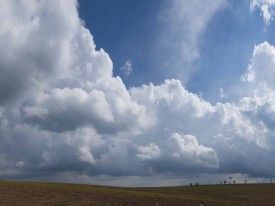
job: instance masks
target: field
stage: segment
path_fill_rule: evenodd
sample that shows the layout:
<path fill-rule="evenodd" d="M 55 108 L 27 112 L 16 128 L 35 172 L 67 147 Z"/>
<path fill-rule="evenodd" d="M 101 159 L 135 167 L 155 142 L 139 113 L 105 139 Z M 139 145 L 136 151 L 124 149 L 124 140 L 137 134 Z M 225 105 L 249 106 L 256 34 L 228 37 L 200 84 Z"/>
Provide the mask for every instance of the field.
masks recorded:
<path fill-rule="evenodd" d="M 148 188 L 126 188 L 69 184 L 51 183 L 17 182 L 8 181 L 0 181 L 0 205 L 25 206 L 37 205 L 60 206 L 70 205 L 111 206 L 175 206 L 227 206 L 232 205 L 236 206 L 241 205 L 254 206 L 275 206 L 275 184 L 261 184 L 231 185 L 219 185 L 197 186 L 168 187 Z"/>

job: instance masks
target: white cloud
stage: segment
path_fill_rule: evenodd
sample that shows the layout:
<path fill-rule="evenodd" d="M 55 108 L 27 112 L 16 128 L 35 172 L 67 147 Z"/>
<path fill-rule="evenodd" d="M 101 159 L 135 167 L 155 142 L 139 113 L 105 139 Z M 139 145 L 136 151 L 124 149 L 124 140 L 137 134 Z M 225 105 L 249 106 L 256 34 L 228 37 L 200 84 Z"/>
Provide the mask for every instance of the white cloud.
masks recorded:
<path fill-rule="evenodd" d="M 125 63 L 120 69 L 125 76 L 128 76 L 133 72 L 132 63 L 130 60 L 127 60 Z"/>
<path fill-rule="evenodd" d="M 196 137 L 192 135 L 182 135 L 178 133 L 174 133 L 167 137 L 159 133 L 158 145 L 151 143 L 146 146 L 140 146 L 137 148 L 138 152 L 137 157 L 141 159 L 148 167 L 147 169 L 156 173 L 165 173 L 169 172 L 174 173 L 179 173 L 192 174 L 192 172 L 201 172 L 205 171 L 210 172 L 218 170 L 219 165 L 219 161 L 216 152 L 212 149 L 199 144 Z"/>
<path fill-rule="evenodd" d="M 137 154 L 137 158 L 138 157 L 142 160 L 150 160 L 158 158 L 160 156 L 160 152 L 161 152 L 158 146 L 154 143 L 151 143 L 147 146 L 139 146 L 137 149 L 139 153 Z"/>
<path fill-rule="evenodd" d="M 212 149 L 199 144 L 195 136 L 191 135 L 184 135 L 184 136 L 177 133 L 174 133 L 169 137 L 168 142 L 169 147 L 171 147 L 171 151 L 173 151 L 172 156 L 176 158 L 180 158 L 180 162 L 181 161 L 186 158 L 192 163 L 188 164 L 201 164 L 205 166 L 219 167 L 218 166 L 218 158 L 215 151 Z"/>
<path fill-rule="evenodd" d="M 88 148 L 84 147 L 83 147 L 81 148 L 80 149 L 80 160 L 85 161 L 83 162 L 87 162 L 93 164 L 95 163 L 95 161 L 93 155 L 91 153 Z"/>
<path fill-rule="evenodd" d="M 50 3 L 43 1 L 36 2 L 29 0 L 25 2 L 20 1 L 16 2 L 2 1 L 1 3 L 0 16 L 2 20 L 0 24 L 1 29 L 0 33 L 1 39 L 0 44 L 1 48 L 0 55 L 1 73 L 6 74 L 0 76 L 0 103 L 2 104 L 11 99 L 17 98 L 26 94 L 24 92 L 29 91 L 32 87 L 36 88 L 41 86 L 41 85 L 66 74 L 71 59 L 70 52 L 70 42 L 79 24 L 79 19 L 74 17 L 77 17 L 76 0 L 71 0 L 67 3 L 60 1 L 53 1 Z"/>
<path fill-rule="evenodd" d="M 273 78 L 275 74 L 275 70 L 274 66 L 275 62 L 275 47 L 271 45 L 267 42 L 264 42 L 254 47 L 254 49 L 252 58 L 251 63 L 248 68 L 246 74 L 242 76 L 242 80 L 245 81 L 249 82 L 259 87 L 263 87 L 267 86 L 271 89 L 275 89 L 275 86 Z"/>
<path fill-rule="evenodd" d="M 108 152 L 108 145 L 112 143 L 112 138 L 119 136 L 131 137 L 154 124 L 153 119 L 147 115 L 145 107 L 133 101 L 121 79 L 112 75 L 113 66 L 108 54 L 101 49 L 97 51 L 90 32 L 84 28 L 78 16 L 76 1 L 72 0 L 64 2 L 63 0 L 53 1 L 40 1 L 30 0 L 25 4 L 15 1 L 9 1 L 1 2 L 2 17 L 0 33 L 1 56 L 0 60 L 1 84 L 0 92 L 1 96 L 1 139 L 3 149 L 8 143 L 7 138 L 10 137 L 11 147 L 17 148 L 19 154 L 26 158 L 25 163 L 26 167 L 20 169 L 32 168 L 34 172 L 43 168 L 50 167 L 54 170 L 59 170 L 58 165 L 65 168 L 79 166 L 86 167 L 83 162 L 96 163 L 101 156 L 97 149 Z M 1 154 L 6 155 L 14 165 L 22 160 L 13 152 L 2 149 Z M 17 145 L 18 134 L 26 144 Z M 30 149 L 33 144 L 37 145 L 38 150 Z M 11 164 L 11 170 L 20 170 Z M 107 142 L 102 140 L 104 134 Z M 37 158 L 27 158 L 27 156 L 34 156 Z M 105 146 L 96 143 L 104 142 Z"/>
<path fill-rule="evenodd" d="M 213 106 L 198 96 L 187 91 L 181 86 L 180 81 L 174 80 L 167 81 L 159 86 L 149 85 L 144 85 L 138 88 L 132 88 L 130 91 L 132 97 L 140 104 L 145 105 L 147 109 L 156 120 L 156 124 L 151 128 L 140 135 L 138 141 L 144 143 L 145 140 L 148 145 L 154 143 L 161 150 L 161 155 L 156 159 L 148 159 L 148 165 L 157 172 L 181 171 L 185 173 L 197 170 L 211 172 L 215 171 L 238 172 L 249 173 L 255 175 L 259 175 L 258 169 L 253 169 L 252 165 L 255 157 L 245 156 L 251 152 L 257 154 L 259 158 L 265 158 L 270 159 L 274 153 L 270 151 L 270 142 L 274 136 L 265 125 L 266 120 L 260 118 L 263 108 L 259 104 L 266 105 L 266 100 L 254 95 L 254 90 L 250 90 L 249 97 L 242 97 L 238 102 L 232 103 L 218 103 Z M 262 161 L 259 167 L 268 169 L 261 174 L 265 174 L 269 168 L 267 161 Z M 199 154 L 201 150 L 203 155 L 207 159 L 205 163 L 199 159 L 200 155 Z M 166 147 L 172 143 L 175 147 Z M 166 138 L 170 136 L 170 142 Z M 188 157 L 194 157 L 187 161 Z M 192 134 L 190 135 L 179 135 L 181 134 Z M 190 162 L 198 164 L 192 165 Z M 181 161 L 182 166 L 177 160 Z"/>
<path fill-rule="evenodd" d="M 158 60 L 160 63 L 159 67 L 167 71 L 166 73 L 173 77 L 177 74 L 177 77 L 184 81 L 188 81 L 189 75 L 191 75 L 194 68 L 193 63 L 200 58 L 200 54 L 199 50 L 201 45 L 201 39 L 207 26 L 217 11 L 219 11 L 226 4 L 227 0 L 209 0 L 201 2 L 200 0 L 169 0 L 164 4 L 162 13 L 160 16 L 160 20 L 162 24 L 162 32 L 157 39 L 158 44 L 156 51 L 163 53 L 164 55 L 159 57 Z"/>
<path fill-rule="evenodd" d="M 264 21 L 266 25 L 269 25 L 272 20 L 275 13 L 274 9 L 275 7 L 275 1 L 273 0 L 250 0 L 250 7 L 251 11 L 253 11 L 257 8 L 259 8 L 260 9 L 262 13 L 261 14 L 263 17 Z"/>

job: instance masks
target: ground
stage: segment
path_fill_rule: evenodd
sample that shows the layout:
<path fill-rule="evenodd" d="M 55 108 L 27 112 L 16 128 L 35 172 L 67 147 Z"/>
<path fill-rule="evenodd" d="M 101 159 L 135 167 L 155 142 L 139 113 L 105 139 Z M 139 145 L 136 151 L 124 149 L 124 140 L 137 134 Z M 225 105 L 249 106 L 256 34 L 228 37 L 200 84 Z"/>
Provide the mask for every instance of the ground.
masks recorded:
<path fill-rule="evenodd" d="M 70 184 L 52 183 L 19 182 L 13 181 L 0 181 L 0 205 L 25 206 L 39 205 L 56 206 L 74 205 L 89 206 L 170 206 L 227 206 L 231 205 L 238 206 L 275 206 L 275 184 L 255 184 L 217 185 L 195 186 L 145 188 L 130 188 L 112 187 Z"/>

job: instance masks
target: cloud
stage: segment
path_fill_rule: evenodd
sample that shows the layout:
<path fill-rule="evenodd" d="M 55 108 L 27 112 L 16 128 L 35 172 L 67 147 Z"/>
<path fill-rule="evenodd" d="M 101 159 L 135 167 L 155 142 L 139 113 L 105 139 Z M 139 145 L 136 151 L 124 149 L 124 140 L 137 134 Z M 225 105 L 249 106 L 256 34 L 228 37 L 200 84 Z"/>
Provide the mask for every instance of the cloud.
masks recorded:
<path fill-rule="evenodd" d="M 182 135 L 178 133 L 173 133 L 167 139 L 160 143 L 160 147 L 152 143 L 145 147 L 138 147 L 139 154 L 137 155 L 141 160 L 146 161 L 149 166 L 157 173 L 167 172 L 178 173 L 186 173 L 207 171 L 210 172 L 210 170 L 218 168 L 218 158 L 215 151 L 212 149 L 199 144 L 195 136 L 191 135 Z"/>
<path fill-rule="evenodd" d="M 148 146 L 139 148 L 138 157 L 146 157 L 149 167 L 156 172 L 182 172 L 187 174 L 196 171 L 201 171 L 210 173 L 222 171 L 223 173 L 230 172 L 241 172 L 255 175 L 264 174 L 269 170 L 258 172 L 256 168 L 270 168 L 267 164 L 275 164 L 265 161 L 261 161 L 262 166 L 258 166 L 252 167 L 255 158 L 265 158 L 270 159 L 273 154 L 270 150 L 270 139 L 272 142 L 272 135 L 267 133 L 267 129 L 257 115 L 257 111 L 262 109 L 255 107 L 256 97 L 242 98 L 237 103 L 218 103 L 213 106 L 198 96 L 187 91 L 182 86 L 178 80 L 166 81 L 164 84 L 156 86 L 152 85 L 144 85 L 139 88 L 132 88 L 130 92 L 132 97 L 141 104 L 146 105 L 152 116 L 155 116 L 157 124 L 139 136 L 143 141 L 148 141 Z M 158 149 L 161 154 L 156 157 L 151 155 Z M 252 152 L 255 153 L 255 157 L 246 155 Z M 199 158 L 204 156 L 204 160 Z M 189 135 L 180 135 L 182 134 L 191 134 Z"/>
<path fill-rule="evenodd" d="M 53 0 L 49 1 L 28 0 L 26 4 L 11 0 L 1 2 L 0 53 L 0 96 L 0 176 L 4 178 L 27 178 L 46 179 L 57 178 L 69 180 L 77 178 L 80 182 L 94 176 L 107 177 L 113 182 L 114 177 L 137 176 L 141 178 L 155 177 L 184 176 L 208 174 L 215 175 L 233 173 L 238 173 L 256 177 L 264 177 L 275 176 L 274 146 L 275 98 L 273 76 L 275 65 L 275 57 L 274 46 L 266 42 L 256 46 L 252 55 L 251 62 L 242 78 L 245 91 L 240 99 L 231 102 L 219 103 L 213 105 L 198 95 L 190 92 L 183 86 L 180 80 L 168 79 L 159 85 L 149 84 L 127 89 L 120 77 L 114 77 L 112 61 L 103 49 L 97 49 L 90 33 L 84 26 L 78 16 L 76 1 Z M 196 32 L 200 33 L 205 26 L 205 22 L 199 23 L 203 16 L 198 15 L 198 24 Z M 194 1 L 191 5 L 200 7 L 204 12 L 203 6 Z M 219 7 L 217 1 L 213 6 L 213 11 Z M 191 18 L 186 10 L 187 14 L 181 18 Z M 209 19 L 213 12 L 206 13 Z"/>
<path fill-rule="evenodd" d="M 168 75 L 174 77 L 172 74 L 176 75 L 184 81 L 188 81 L 190 75 L 192 75 L 194 69 L 193 64 L 200 58 L 200 54 L 199 50 L 201 45 L 201 39 L 208 24 L 216 13 L 226 5 L 227 0 L 209 0 L 202 2 L 198 0 L 190 0 L 186 1 L 176 0 L 170 0 L 165 2 L 160 16 L 160 20 L 162 27 L 161 33 L 157 39 L 157 46 L 156 50 L 161 56 L 157 59 L 162 63 L 158 66 L 167 72 Z M 162 57 L 161 54 L 164 54 Z"/>
<path fill-rule="evenodd" d="M 112 75 L 113 66 L 108 54 L 101 49 L 97 51 L 90 32 L 83 26 L 77 12 L 77 1 L 71 0 L 66 3 L 62 1 L 37 1 L 31 0 L 23 5 L 14 1 L 2 2 L 3 18 L 1 30 L 1 58 L 0 62 L 1 80 L 1 130 L 2 156 L 6 158 L 10 164 L 10 169 L 21 175 L 28 171 L 44 170 L 53 172 L 62 171 L 72 167 L 70 170 L 78 170 L 77 167 L 84 169 L 86 164 L 93 164 L 97 162 L 97 157 L 101 155 L 95 151 L 97 142 L 104 142 L 106 146 L 99 147 L 105 152 L 115 136 L 125 136 L 130 137 L 137 134 L 155 122 L 146 113 L 145 107 L 133 101 L 121 79 Z M 18 136 L 27 144 L 17 145 Z M 5 147 L 18 151 L 9 152 Z M 10 146 L 6 147 L 8 143 L 7 138 L 10 138 Z M 17 16 L 9 15 L 16 12 Z M 27 158 L 33 155 L 37 158 Z M 109 140 L 103 141 L 104 136 Z M 35 148 L 41 149 L 31 149 L 31 145 Z M 7 167 L 5 162 L 2 167 Z"/>
<path fill-rule="evenodd" d="M 275 14 L 274 10 L 275 2 L 274 0 L 251 0 L 250 3 L 250 7 L 251 11 L 253 11 L 257 8 L 259 8 L 261 10 L 261 14 L 263 17 L 264 21 L 266 25 L 269 25 L 270 23 L 273 19 L 274 14 Z"/>
<path fill-rule="evenodd" d="M 54 78 L 57 78 L 66 73 L 66 69 L 70 63 L 69 42 L 74 34 L 80 19 L 74 18 L 77 14 L 75 7 L 77 1 L 71 1 L 65 5 L 64 2 L 57 1 L 49 4 L 43 0 L 36 3 L 32 1 L 22 2 L 9 2 L 5 1 L 1 3 L 1 19 L 3 19 L 0 24 L 1 28 L 1 48 L 6 48 L 1 50 L 1 56 L 0 61 L 2 74 L 0 78 L 0 101 L 1 105 L 10 99 L 13 99 L 25 94 L 26 91 L 33 87 L 39 87 L 41 84 L 46 83 Z"/>
<path fill-rule="evenodd" d="M 274 105 L 273 101 L 275 96 L 274 91 L 275 86 L 272 77 L 274 75 L 275 55 L 275 49 L 273 45 L 271 45 L 267 42 L 263 42 L 263 43 L 256 46 L 254 50 L 252 59 L 251 63 L 248 67 L 247 72 L 242 76 L 242 80 L 248 82 L 249 88 L 253 93 L 250 97 L 244 98 L 244 103 L 245 101 L 246 108 L 250 108 L 256 110 L 255 114 L 265 128 L 266 132 L 270 132 L 274 130 L 273 126 L 270 125 L 273 123 Z M 271 133 L 267 135 L 273 136 Z"/>
<path fill-rule="evenodd" d="M 275 62 L 275 47 L 271 45 L 267 42 L 264 42 L 254 47 L 254 49 L 252 58 L 251 63 L 248 68 L 248 70 L 245 75 L 242 76 L 242 80 L 245 81 L 249 82 L 257 86 L 261 86 L 262 87 L 266 86 L 270 88 L 270 89 L 274 89 L 275 87 L 274 82 L 272 77 L 274 76 L 275 72 L 274 66 Z"/>
<path fill-rule="evenodd" d="M 160 154 L 160 150 L 158 146 L 154 143 L 151 143 L 147 146 L 138 146 L 137 150 L 138 150 L 139 154 L 138 152 L 137 157 L 138 157 L 142 160 L 149 160 L 158 158 Z"/>
<path fill-rule="evenodd" d="M 133 72 L 132 63 L 130 60 L 127 60 L 125 63 L 120 69 L 125 76 L 128 76 Z"/>

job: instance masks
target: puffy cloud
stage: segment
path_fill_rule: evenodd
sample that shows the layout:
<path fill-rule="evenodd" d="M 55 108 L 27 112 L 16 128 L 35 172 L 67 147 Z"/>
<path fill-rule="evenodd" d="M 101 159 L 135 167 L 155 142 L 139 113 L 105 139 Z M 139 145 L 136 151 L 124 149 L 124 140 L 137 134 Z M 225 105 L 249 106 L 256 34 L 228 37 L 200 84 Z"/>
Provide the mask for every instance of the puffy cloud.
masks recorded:
<path fill-rule="evenodd" d="M 155 86 L 156 85 L 151 84 L 140 87 L 132 88 L 130 91 L 132 98 L 139 103 L 145 105 L 150 108 L 147 110 L 153 113 L 158 113 L 167 112 L 169 116 L 172 112 L 175 116 L 177 112 L 185 113 L 189 113 L 182 116 L 184 116 L 203 117 L 206 113 L 210 113 L 214 111 L 212 105 L 201 98 L 197 95 L 189 92 L 184 88 L 179 80 L 171 80 L 166 80 L 163 84 Z M 144 94 L 148 94 L 145 97 Z M 173 121 L 172 119 L 168 121 Z"/>
<path fill-rule="evenodd" d="M 172 156 L 176 157 L 185 156 L 189 156 L 189 154 L 191 158 L 194 158 L 200 162 L 211 162 L 214 158 L 214 162 L 217 162 L 217 157 L 214 151 L 214 150 L 211 149 L 198 144 L 196 137 L 191 135 L 187 135 L 183 136 L 177 133 L 175 133 L 170 136 L 168 141 L 169 141 L 170 146 L 174 149 L 171 149 L 172 151 L 174 150 L 174 153 L 172 153 Z M 217 165 L 217 163 L 214 164 Z"/>
<path fill-rule="evenodd" d="M 85 178 L 98 175 L 117 176 L 144 176 L 187 175 L 205 173 L 241 173 L 253 176 L 274 176 L 274 132 L 275 96 L 272 76 L 274 68 L 274 47 L 266 42 L 255 47 L 250 65 L 242 78 L 247 89 L 243 96 L 234 102 L 211 104 L 198 95 L 187 91 L 180 81 L 172 79 L 158 85 L 149 84 L 127 90 L 120 77 L 113 77 L 113 67 L 111 59 L 103 49 L 97 50 L 91 34 L 82 24 L 77 12 L 77 2 L 73 0 L 68 1 L 60 0 L 42 1 L 30 0 L 24 2 L 12 0 L 0 2 L 0 13 L 2 21 L 0 23 L 0 97 L 0 175 L 5 178 L 60 177 L 62 173 L 68 180 L 73 177 Z M 206 12 L 196 0 L 191 6 L 199 6 L 202 10 L 194 21 L 198 24 L 194 33 L 199 33 L 207 25 L 202 16 L 209 20 L 221 3 L 214 1 L 212 11 Z M 184 6 L 183 11 L 186 15 L 178 13 L 183 20 L 193 17 Z M 196 54 L 198 42 L 191 42 Z"/>
<path fill-rule="evenodd" d="M 218 103 L 213 106 L 198 96 L 187 91 L 182 86 L 179 81 L 175 80 L 167 81 L 164 84 L 156 86 L 152 85 L 144 85 L 139 88 L 132 88 L 130 92 L 132 97 L 141 104 L 146 105 L 148 111 L 152 111 L 151 115 L 155 117 L 157 123 L 151 128 L 140 135 L 140 141 L 146 141 L 148 145 L 144 146 L 138 148 L 138 157 L 147 162 L 148 168 L 156 172 L 182 172 L 187 173 L 196 171 L 211 172 L 241 172 L 256 175 L 260 174 L 265 175 L 268 170 L 270 162 L 265 161 L 261 161 L 260 165 L 253 168 L 254 158 L 271 158 L 273 154 L 270 144 L 272 137 L 262 122 L 258 117 L 258 108 L 254 102 L 258 100 L 254 96 L 241 98 L 237 103 Z M 254 157 L 246 155 L 251 153 L 258 154 Z M 260 172 L 255 168 L 267 168 Z M 180 135 L 182 134 L 190 134 L 192 135 Z"/>
<path fill-rule="evenodd" d="M 32 1 L 27 2 L 32 10 L 27 7 L 24 11 L 25 18 L 21 19 L 20 25 L 30 24 L 30 28 L 19 26 L 17 22 L 13 24 L 13 16 L 7 15 L 4 19 L 11 24 L 11 28 L 3 28 L 2 33 L 10 39 L 1 38 L 1 43 L 10 42 L 14 43 L 13 47 L 0 50 L 6 54 L 1 56 L 1 99 L 4 103 L 9 96 L 13 96 L 20 100 L 22 117 L 26 122 L 36 124 L 41 128 L 56 131 L 62 131 L 73 130 L 85 125 L 90 125 L 103 132 L 120 131 L 124 131 L 127 127 L 138 132 L 140 126 L 145 127 L 150 124 L 150 118 L 147 118 L 144 108 L 132 101 L 121 79 L 112 77 L 112 63 L 108 55 L 102 50 L 96 51 L 90 32 L 82 26 L 77 14 L 76 5 L 76 1 L 71 1 L 65 5 L 63 1 L 56 1 L 49 3 L 42 1 L 38 2 Z M 21 5 L 11 2 L 11 6 L 5 6 L 12 11 L 9 13 L 17 13 L 16 9 L 20 10 Z M 15 36 L 9 33 L 18 29 L 21 36 Z M 33 18 L 37 18 L 38 23 L 33 26 L 32 24 Z M 26 36 L 23 41 L 21 37 Z M 18 92 L 23 95 L 19 97 Z M 63 26 L 56 28 L 59 25 Z"/>
<path fill-rule="evenodd" d="M 275 1 L 273 0 L 251 0 L 250 3 L 250 8 L 253 12 L 258 6 L 262 13 L 261 14 L 263 17 L 265 24 L 269 25 L 271 20 L 273 20 L 274 12 Z"/>
<path fill-rule="evenodd" d="M 49 94 L 45 94 L 41 102 L 38 102 L 35 104 L 40 106 L 24 106 L 22 109 L 23 116 L 25 120 L 34 124 L 37 124 L 46 130 L 59 131 L 75 130 L 80 126 L 84 125 L 90 122 L 101 122 L 102 124 L 110 122 L 114 120 L 110 107 L 105 98 L 105 93 L 95 90 L 88 94 L 84 91 L 78 88 L 71 89 L 67 88 L 62 89 L 55 89 Z"/>
<path fill-rule="evenodd" d="M 59 1 L 54 1 L 50 3 L 43 1 L 35 2 L 31 0 L 25 2 L 19 1 L 1 1 L 0 16 L 2 20 L 0 24 L 1 28 L 0 35 L 1 40 L 0 43 L 1 48 L 0 55 L 1 72 L 0 83 L 0 104 L 4 103 L 9 99 L 13 98 L 26 94 L 23 92 L 33 87 L 38 87 L 47 82 L 64 74 L 70 63 L 70 41 L 74 34 L 79 24 L 79 19 L 77 18 L 76 1 L 72 0 L 67 3 Z"/>
<path fill-rule="evenodd" d="M 274 82 L 272 77 L 274 76 L 275 72 L 274 66 L 275 62 L 275 47 L 271 45 L 267 42 L 263 42 L 263 43 L 256 46 L 255 47 L 252 58 L 251 63 L 248 68 L 248 70 L 245 75 L 242 76 L 242 80 L 245 81 L 249 82 L 256 85 L 257 86 L 263 87 L 267 86 L 268 88 L 273 89 L 275 88 Z"/>
<path fill-rule="evenodd" d="M 158 158 L 160 154 L 160 150 L 158 146 L 154 143 L 151 143 L 147 146 L 138 146 L 137 151 L 138 149 L 138 153 L 137 156 L 142 160 L 149 160 Z"/>
<path fill-rule="evenodd" d="M 242 80 L 248 83 L 251 95 L 248 97 L 242 98 L 243 108 L 250 116 L 253 121 L 257 120 L 258 124 L 262 125 L 261 131 L 265 132 L 267 137 L 268 137 L 268 141 L 272 140 L 273 134 L 274 129 L 272 125 L 274 122 L 274 107 L 275 109 L 274 100 L 275 96 L 274 89 L 274 82 L 272 78 L 274 74 L 275 56 L 275 47 L 267 42 L 261 44 L 256 46 L 254 50 L 252 58 L 251 63 L 248 67 L 246 74 L 242 75 Z"/>
<path fill-rule="evenodd" d="M 145 147 L 138 147 L 139 152 L 138 157 L 147 162 L 150 167 L 157 173 L 162 172 L 183 173 L 187 173 L 197 172 L 202 173 L 204 170 L 209 172 L 214 169 L 218 169 L 218 158 L 215 151 L 212 149 L 199 144 L 196 137 L 192 135 L 182 135 L 178 133 L 172 133 L 169 138 L 165 139 L 158 144 L 162 145 L 160 147 L 152 143 Z"/>
<path fill-rule="evenodd" d="M 78 170 L 76 166 L 84 170 L 86 163 L 89 165 L 97 163 L 100 154 L 107 151 L 112 139 L 118 136 L 131 137 L 154 124 L 154 120 L 146 114 L 146 108 L 133 101 L 121 79 L 112 75 L 113 66 L 108 54 L 101 49 L 97 51 L 90 32 L 83 26 L 77 11 L 77 1 L 71 0 L 66 3 L 62 0 L 56 1 L 41 1 L 29 0 L 26 4 L 19 1 L 9 1 L 1 2 L 1 14 L 3 19 L 0 34 L 1 53 L 0 64 L 1 79 L 0 83 L 1 105 L 1 154 L 10 164 L 10 168 L 20 174 L 31 170 L 62 171 L 71 167 L 71 171 Z M 18 145 L 17 141 L 19 137 L 25 144 Z M 4 148 L 13 148 L 12 153 Z M 105 146 L 98 146 L 100 141 Z M 97 152 L 97 146 L 99 147 L 101 152 Z"/>

